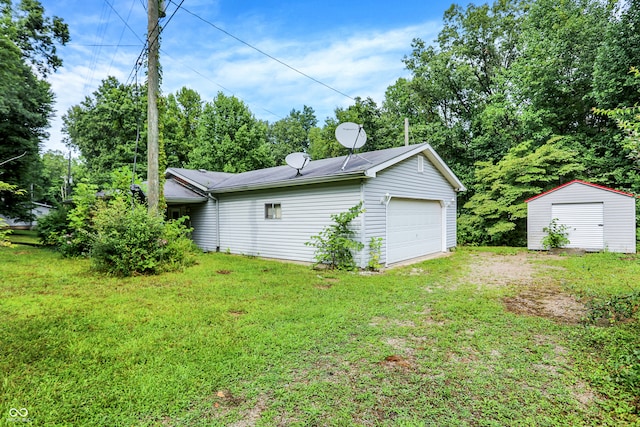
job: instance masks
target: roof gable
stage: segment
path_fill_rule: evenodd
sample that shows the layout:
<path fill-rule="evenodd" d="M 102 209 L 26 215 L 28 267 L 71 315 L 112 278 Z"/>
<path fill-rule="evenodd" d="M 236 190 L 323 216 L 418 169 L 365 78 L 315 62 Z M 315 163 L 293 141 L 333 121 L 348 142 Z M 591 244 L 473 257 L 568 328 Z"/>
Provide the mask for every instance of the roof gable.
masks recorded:
<path fill-rule="evenodd" d="M 633 194 L 614 189 L 600 185 L 580 180 L 574 180 L 569 182 L 537 195 L 525 200 L 525 203 L 528 203 L 532 201 L 543 197 L 549 194 L 568 187 L 574 185 L 583 185 L 587 186 L 601 190 L 607 191 L 626 196 L 631 197 L 635 197 Z"/>
<path fill-rule="evenodd" d="M 377 173 L 404 160 L 421 153 L 425 155 L 425 156 L 452 186 L 457 191 L 465 191 L 466 188 L 448 166 L 429 144 L 422 144 L 418 145 L 414 145 L 415 148 L 370 168 L 367 171 L 367 176 L 375 177 Z"/>

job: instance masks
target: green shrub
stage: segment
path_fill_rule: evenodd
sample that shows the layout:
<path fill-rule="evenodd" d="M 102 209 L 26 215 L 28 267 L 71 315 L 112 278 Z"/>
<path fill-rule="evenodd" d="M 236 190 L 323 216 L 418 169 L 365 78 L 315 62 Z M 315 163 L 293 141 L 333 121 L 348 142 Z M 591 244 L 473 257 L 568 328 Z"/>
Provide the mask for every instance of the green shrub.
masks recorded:
<path fill-rule="evenodd" d="M 93 219 L 99 201 L 97 196 L 98 186 L 86 183 L 80 183 L 75 187 L 73 199 L 74 205 L 68 212 L 67 217 L 69 226 L 72 232 L 65 236 L 61 236 L 61 241 L 58 247 L 65 256 L 88 256 L 92 245 L 95 234 Z"/>
<path fill-rule="evenodd" d="M 566 225 L 557 223 L 558 219 L 553 217 L 548 227 L 543 227 L 543 232 L 548 234 L 543 238 L 542 242 L 544 249 L 559 248 L 566 246 L 570 241 L 567 236 L 568 236 L 568 228 Z"/>
<path fill-rule="evenodd" d="M 88 256 L 94 238 L 93 217 L 99 203 L 96 186 L 88 183 L 79 183 L 74 190 L 73 207 L 60 206 L 49 214 L 38 221 L 38 234 L 43 245 L 54 247 L 65 257 Z"/>
<path fill-rule="evenodd" d="M 379 237 L 371 237 L 369 244 L 369 254 L 368 269 L 374 271 L 378 271 L 382 266 L 380 263 L 381 256 L 381 252 L 383 239 Z"/>
<path fill-rule="evenodd" d="M 3 218 L 0 218 L 0 246 L 10 246 L 11 244 L 8 238 L 9 234 L 11 234 L 11 229 L 8 228 L 8 225 Z"/>
<path fill-rule="evenodd" d="M 594 299 L 587 303 L 588 315 L 588 320 L 592 323 L 596 323 L 601 320 L 605 320 L 611 324 L 632 320 L 640 311 L 640 291 L 634 291 L 628 294 L 616 295 L 603 299 Z"/>
<path fill-rule="evenodd" d="M 66 235 L 72 232 L 68 224 L 67 214 L 69 209 L 64 206 L 58 206 L 47 215 L 38 219 L 37 232 L 41 243 L 45 246 L 55 247 L 58 245 L 60 236 Z"/>
<path fill-rule="evenodd" d="M 364 245 L 360 242 L 353 240 L 355 233 L 350 227 L 351 222 L 363 212 L 362 205 L 362 201 L 345 212 L 331 215 L 334 224 L 324 228 L 319 234 L 311 237 L 311 241 L 304 243 L 308 246 L 312 246 L 316 248 L 315 254 L 316 264 L 326 264 L 330 269 L 351 270 L 356 268 L 352 251 L 359 251 L 363 249 Z"/>
<path fill-rule="evenodd" d="M 90 252 L 92 266 L 95 270 L 119 276 L 128 276 L 136 274 L 155 274 L 167 271 L 179 270 L 194 263 L 195 246 L 188 236 L 190 230 L 183 225 L 185 218 L 175 221 L 165 222 L 161 216 L 149 214 L 144 206 L 136 205 L 132 208 L 125 200 L 114 200 L 108 205 L 98 209 L 94 218 L 95 236 Z"/>
<path fill-rule="evenodd" d="M 0 218 L 0 246 L 11 246 L 11 244 L 8 237 L 12 232 L 5 220 L 2 218 Z M 26 192 L 15 185 L 10 184 L 0 181 L 0 192 L 4 191 L 18 195 L 22 195 Z"/>
<path fill-rule="evenodd" d="M 640 331 L 638 324 L 640 309 L 640 291 L 636 290 L 629 293 L 611 296 L 604 298 L 595 298 L 587 303 L 588 314 L 586 321 L 590 324 L 599 324 L 603 321 L 611 327 L 606 329 L 606 333 L 602 332 L 598 333 L 598 329 L 591 327 L 591 335 L 590 340 L 598 347 L 608 355 L 604 363 L 610 379 L 619 387 L 636 396 L 640 395 L 640 344 L 637 338 Z"/>

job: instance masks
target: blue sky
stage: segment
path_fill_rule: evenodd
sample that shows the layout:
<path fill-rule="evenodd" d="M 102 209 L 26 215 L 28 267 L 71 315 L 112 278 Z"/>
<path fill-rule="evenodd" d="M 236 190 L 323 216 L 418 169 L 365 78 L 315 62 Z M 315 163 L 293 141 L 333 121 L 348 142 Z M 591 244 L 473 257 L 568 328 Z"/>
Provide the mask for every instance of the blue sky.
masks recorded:
<path fill-rule="evenodd" d="M 180 0 L 165 0 L 167 11 L 161 43 L 161 63 L 163 71 L 162 93 L 172 93 L 184 86 L 194 89 L 208 102 L 219 92 L 233 95 L 244 101 L 257 118 L 273 122 L 306 105 L 314 109 L 320 124 L 337 108 L 351 105 L 353 100 L 309 79 L 251 48 L 225 33 L 221 29 L 294 68 L 351 97 L 372 97 L 380 106 L 386 88 L 400 77 L 408 76 L 401 58 L 411 53 L 411 40 L 417 37 L 427 41 L 434 40 L 442 25 L 442 15 L 453 1 L 402 0 L 398 1 L 379 0 L 307 1 L 186 0 L 168 23 Z M 113 75 L 123 82 L 129 80 L 146 36 L 146 0 L 41 0 L 47 14 L 61 16 L 70 27 L 71 43 L 58 49 L 65 65 L 49 79 L 56 97 L 56 112 L 45 149 L 63 149 L 60 117 L 72 106 L 78 104 L 95 90 L 107 76 Z"/>

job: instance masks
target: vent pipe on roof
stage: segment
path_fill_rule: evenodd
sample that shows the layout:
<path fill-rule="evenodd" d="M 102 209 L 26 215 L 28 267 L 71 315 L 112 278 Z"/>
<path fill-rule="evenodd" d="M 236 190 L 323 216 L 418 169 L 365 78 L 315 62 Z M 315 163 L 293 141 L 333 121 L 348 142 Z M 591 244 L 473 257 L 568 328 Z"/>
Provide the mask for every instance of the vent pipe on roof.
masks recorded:
<path fill-rule="evenodd" d="M 408 146 L 409 144 L 409 120 L 410 119 L 406 118 L 404 120 L 404 132 L 405 142 L 405 146 Z"/>

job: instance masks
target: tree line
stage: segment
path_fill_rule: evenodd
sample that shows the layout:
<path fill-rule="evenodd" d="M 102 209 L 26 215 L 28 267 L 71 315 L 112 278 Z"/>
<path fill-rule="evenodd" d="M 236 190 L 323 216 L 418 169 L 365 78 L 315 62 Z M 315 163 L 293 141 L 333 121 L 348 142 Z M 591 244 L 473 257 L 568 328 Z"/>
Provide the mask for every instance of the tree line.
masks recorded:
<path fill-rule="evenodd" d="M 315 159 L 343 155 L 346 150 L 335 141 L 334 130 L 340 122 L 350 121 L 363 124 L 368 134 L 367 151 L 404 145 L 404 118 L 409 118 L 411 143 L 429 142 L 469 189 L 459 199 L 459 238 L 462 243 L 523 245 L 526 241 L 526 198 L 576 178 L 640 194 L 640 175 L 637 145 L 625 143 L 625 134 L 603 110 L 637 105 L 640 100 L 639 80 L 629 71 L 640 62 L 640 0 L 605 2 L 594 0 L 497 0 L 490 4 L 461 6 L 454 4 L 444 13 L 442 29 L 434 42 L 415 38 L 403 60 L 411 75 L 390 85 L 380 106 L 370 98 L 356 98 L 352 106 L 337 109 L 320 124 L 311 105 L 292 110 L 288 116 L 272 123 L 256 119 L 246 104 L 237 98 L 220 93 L 212 100 L 203 100 L 195 90 L 185 87 L 160 99 L 161 166 L 239 172 L 282 164 L 287 153 L 304 150 Z M 95 92 L 67 111 L 63 119 L 68 145 L 80 151 L 85 178 L 99 185 L 107 181 L 112 170 L 146 158 L 145 136 L 145 87 L 123 84 L 108 76 Z M 138 173 L 145 174 L 144 161 L 137 162 Z"/>

